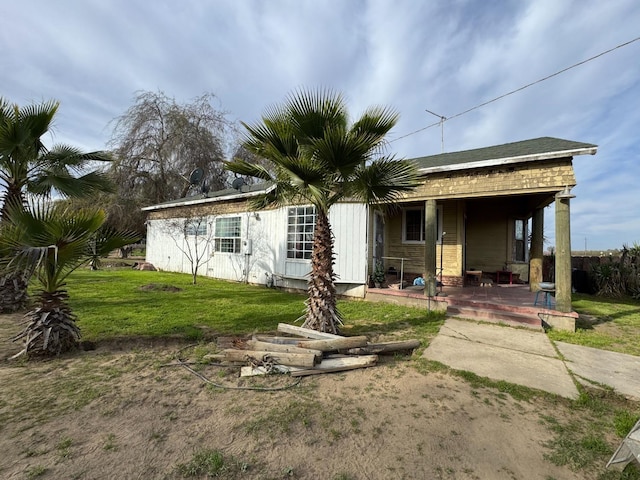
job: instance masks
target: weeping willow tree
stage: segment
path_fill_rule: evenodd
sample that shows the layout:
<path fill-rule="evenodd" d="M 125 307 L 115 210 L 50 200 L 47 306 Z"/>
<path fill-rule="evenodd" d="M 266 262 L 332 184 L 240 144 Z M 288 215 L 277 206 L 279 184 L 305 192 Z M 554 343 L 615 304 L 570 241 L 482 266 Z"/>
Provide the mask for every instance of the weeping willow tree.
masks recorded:
<path fill-rule="evenodd" d="M 260 121 L 254 124 L 243 124 L 246 130 L 242 147 L 266 161 L 260 165 L 236 158 L 225 165 L 230 171 L 273 183 L 274 188 L 254 200 L 254 207 L 308 203 L 315 207 L 316 220 L 314 229 L 304 327 L 323 332 L 338 333 L 342 320 L 336 305 L 333 235 L 329 219 L 330 208 L 336 203 L 346 199 L 378 204 L 392 203 L 417 185 L 417 174 L 413 164 L 384 154 L 385 136 L 398 121 L 398 114 L 389 108 L 371 107 L 354 121 L 350 121 L 345 101 L 341 95 L 329 90 L 300 90 L 289 95 L 282 104 L 268 109 Z"/>

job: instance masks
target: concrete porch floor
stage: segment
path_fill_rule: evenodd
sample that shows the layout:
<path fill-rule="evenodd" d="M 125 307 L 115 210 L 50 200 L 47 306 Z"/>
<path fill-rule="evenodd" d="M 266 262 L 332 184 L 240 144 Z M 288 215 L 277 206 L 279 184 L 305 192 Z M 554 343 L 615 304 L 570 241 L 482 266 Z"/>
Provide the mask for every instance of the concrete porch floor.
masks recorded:
<path fill-rule="evenodd" d="M 551 308 L 545 308 L 544 293 L 540 292 L 536 306 L 536 292 L 529 292 L 529 285 L 523 284 L 495 284 L 490 287 L 473 286 L 459 287 L 443 286 L 442 291 L 445 296 L 436 295 L 437 299 L 447 302 L 447 315 L 453 316 L 541 329 L 542 323 L 539 315 L 560 314 L 552 309 L 555 304 L 555 299 L 551 298 Z M 367 288 L 366 300 L 378 301 L 416 306 L 427 305 L 427 299 L 424 295 L 424 287 L 410 286 L 402 290 L 394 288 Z M 578 314 L 574 313 L 568 314 L 561 314 L 576 318 Z"/>

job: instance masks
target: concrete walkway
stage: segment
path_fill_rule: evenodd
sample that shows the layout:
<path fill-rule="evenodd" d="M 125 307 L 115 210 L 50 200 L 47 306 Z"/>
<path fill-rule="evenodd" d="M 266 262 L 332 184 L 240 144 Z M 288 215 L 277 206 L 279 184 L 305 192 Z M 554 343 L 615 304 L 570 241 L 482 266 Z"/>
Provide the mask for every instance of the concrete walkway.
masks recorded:
<path fill-rule="evenodd" d="M 449 318 L 423 354 L 425 359 L 437 361 L 457 370 L 464 370 L 495 380 L 502 380 L 556 394 L 571 399 L 577 398 L 579 394 L 570 371 L 577 376 L 590 381 L 610 386 L 620 393 L 640 399 L 640 358 L 632 356 L 558 342 L 557 347 L 567 361 L 563 361 L 545 333 Z"/>

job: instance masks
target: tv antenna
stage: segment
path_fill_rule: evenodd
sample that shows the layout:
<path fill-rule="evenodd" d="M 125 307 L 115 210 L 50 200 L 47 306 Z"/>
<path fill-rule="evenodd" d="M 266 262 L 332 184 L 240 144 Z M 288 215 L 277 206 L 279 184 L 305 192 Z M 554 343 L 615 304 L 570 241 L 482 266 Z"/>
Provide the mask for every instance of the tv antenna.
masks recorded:
<path fill-rule="evenodd" d="M 427 109 L 425 109 L 426 112 L 431 114 L 439 118 L 440 120 L 439 125 L 440 123 L 441 131 L 441 153 L 444 153 L 444 123 L 447 119 L 446 117 L 433 112 Z"/>

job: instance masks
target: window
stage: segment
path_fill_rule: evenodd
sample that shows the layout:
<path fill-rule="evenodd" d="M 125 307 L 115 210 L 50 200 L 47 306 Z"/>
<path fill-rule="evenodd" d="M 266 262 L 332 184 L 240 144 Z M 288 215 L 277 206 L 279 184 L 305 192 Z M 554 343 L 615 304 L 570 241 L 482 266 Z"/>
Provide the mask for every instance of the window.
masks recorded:
<path fill-rule="evenodd" d="M 316 214 L 315 207 L 310 206 L 304 207 L 292 207 L 288 209 L 287 251 L 287 259 L 310 259 L 313 246 L 313 236 L 316 220 Z"/>
<path fill-rule="evenodd" d="M 424 208 L 408 208 L 403 210 L 403 243 L 424 243 L 425 237 L 425 212 Z M 437 206 L 436 220 L 437 242 L 440 243 L 442 236 L 441 219 L 442 213 L 441 207 Z"/>
<path fill-rule="evenodd" d="M 185 225 L 185 235 L 190 236 L 203 236 L 207 234 L 207 223 L 205 219 L 194 220 L 188 221 Z"/>
<path fill-rule="evenodd" d="M 526 262 L 526 244 L 527 236 L 526 232 L 527 228 L 526 221 L 522 219 L 515 219 L 514 222 L 513 250 L 513 261 L 518 262 Z"/>
<path fill-rule="evenodd" d="M 241 217 L 238 216 L 234 217 L 216 218 L 214 242 L 215 246 L 215 252 L 226 253 L 240 253 L 241 245 Z"/>

